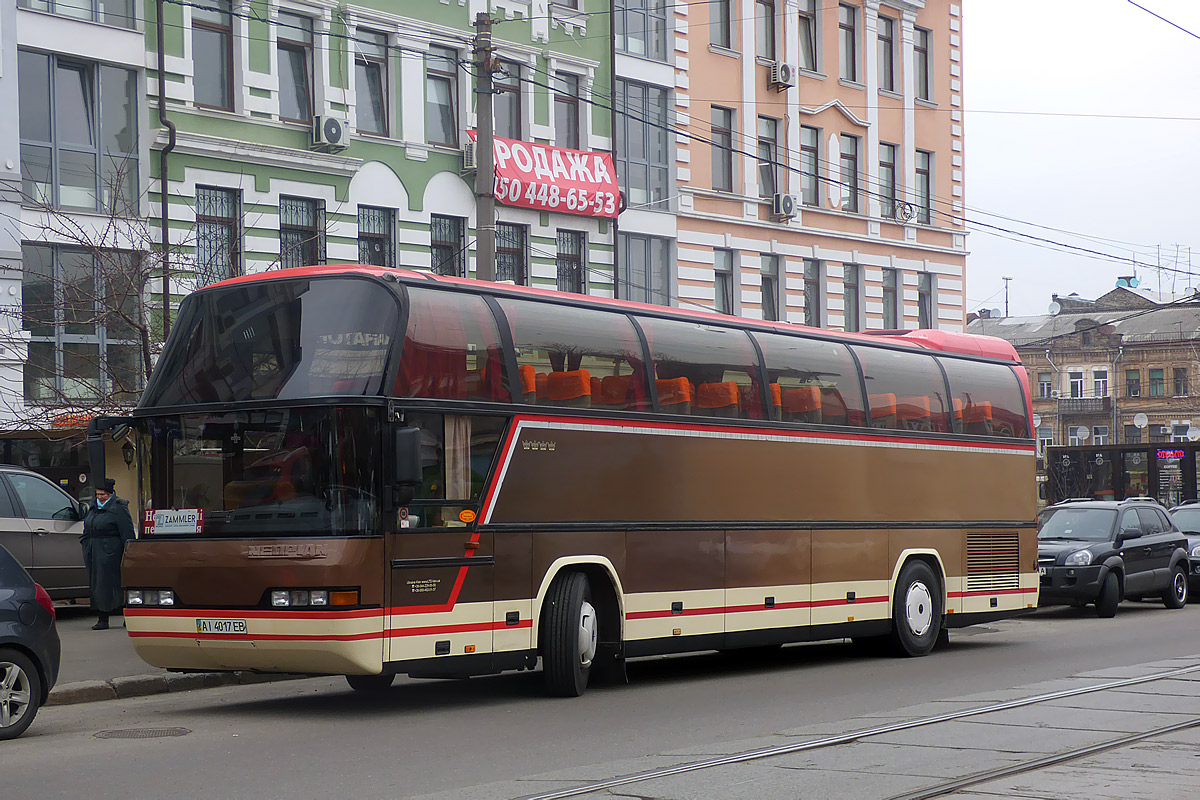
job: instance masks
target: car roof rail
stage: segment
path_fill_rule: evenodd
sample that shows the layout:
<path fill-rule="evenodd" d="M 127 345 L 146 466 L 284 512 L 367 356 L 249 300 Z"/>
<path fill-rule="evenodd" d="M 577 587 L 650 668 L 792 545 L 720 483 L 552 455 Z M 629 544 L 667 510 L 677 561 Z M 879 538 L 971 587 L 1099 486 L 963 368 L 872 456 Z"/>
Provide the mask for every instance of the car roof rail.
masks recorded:
<path fill-rule="evenodd" d="M 1156 503 L 1160 502 L 1156 498 L 1145 496 L 1135 496 L 1123 498 L 1126 501 L 1148 501 Z"/>

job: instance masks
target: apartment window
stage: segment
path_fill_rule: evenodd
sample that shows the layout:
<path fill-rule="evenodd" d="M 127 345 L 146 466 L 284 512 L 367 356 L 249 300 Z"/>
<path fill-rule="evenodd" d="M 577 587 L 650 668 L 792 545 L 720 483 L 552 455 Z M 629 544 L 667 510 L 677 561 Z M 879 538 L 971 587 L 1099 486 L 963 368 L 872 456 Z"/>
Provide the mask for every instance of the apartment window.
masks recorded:
<path fill-rule="evenodd" d="M 1049 399 L 1052 397 L 1053 385 L 1053 378 L 1052 373 L 1038 373 L 1038 397 L 1041 399 Z"/>
<path fill-rule="evenodd" d="M 732 314 L 734 309 L 733 286 L 733 251 L 724 249 L 714 249 L 714 308 L 718 313 Z"/>
<path fill-rule="evenodd" d="M 1070 395 L 1071 398 L 1082 398 L 1084 395 L 1084 374 L 1081 372 L 1069 372 L 1068 376 Z"/>
<path fill-rule="evenodd" d="M 19 0 L 17 6 L 105 24 L 125 28 L 135 28 L 137 20 L 133 0 Z"/>
<path fill-rule="evenodd" d="M 847 264 L 843 268 L 843 289 L 844 319 L 843 330 L 850 332 L 860 330 L 859 295 L 860 285 L 859 265 Z"/>
<path fill-rule="evenodd" d="M 1085 440 L 1078 435 L 1079 426 L 1072 426 L 1068 428 L 1067 443 L 1070 447 L 1081 446 Z M 1088 429 L 1084 428 L 1085 434 Z"/>
<path fill-rule="evenodd" d="M 839 5 L 839 74 L 841 78 L 850 81 L 857 81 L 857 10 L 854 6 Z"/>
<path fill-rule="evenodd" d="M 584 260 L 586 236 L 583 232 L 559 230 L 557 236 L 557 289 L 564 292 L 579 293 L 586 293 L 586 273 Z"/>
<path fill-rule="evenodd" d="M 733 138 L 734 110 L 713 106 L 711 111 L 712 115 L 711 129 L 712 175 L 712 185 L 714 190 L 725 191 L 733 191 L 733 180 L 734 162 L 732 148 Z"/>
<path fill-rule="evenodd" d="M 1037 429 L 1037 458 L 1044 458 L 1046 448 L 1053 446 L 1053 428 L 1049 426 L 1042 426 Z"/>
<path fill-rule="evenodd" d="M 1148 426 L 1149 443 L 1162 443 L 1168 441 L 1169 435 L 1166 426 L 1158 425 L 1152 425 Z"/>
<path fill-rule="evenodd" d="M 465 218 L 431 214 L 431 267 L 434 274 L 467 277 L 466 234 L 467 222 Z"/>
<path fill-rule="evenodd" d="M 914 28 L 914 90 L 917 98 L 926 101 L 931 100 L 931 87 L 929 65 L 930 31 L 922 28 Z"/>
<path fill-rule="evenodd" d="M 313 102 L 312 98 L 313 32 L 312 22 L 310 18 L 280 11 L 277 26 L 277 48 L 279 72 L 279 117 L 284 120 L 311 123 Z"/>
<path fill-rule="evenodd" d="M 1163 369 L 1151 369 L 1149 372 L 1149 397 L 1165 397 L 1165 382 Z"/>
<path fill-rule="evenodd" d="M 1175 367 L 1173 371 L 1174 396 L 1188 396 L 1188 373 L 1186 368 Z"/>
<path fill-rule="evenodd" d="M 201 187 L 197 187 L 196 214 L 196 251 L 197 283 L 201 287 L 232 277 L 240 272 L 241 249 L 240 214 L 240 193 L 235 190 Z"/>
<path fill-rule="evenodd" d="M 614 27 L 615 46 L 618 51 L 648 58 L 659 61 L 665 61 L 667 52 L 667 0 L 616 0 Z"/>
<path fill-rule="evenodd" d="M 1171 442 L 1185 442 L 1189 441 L 1187 434 L 1189 427 L 1187 424 L 1176 424 L 1172 426 L 1171 437 Z"/>
<path fill-rule="evenodd" d="M 112 213 L 123 216 L 137 216 L 139 195 L 137 115 L 137 79 L 135 71 L 20 50 L 18 65 L 20 150 L 23 200 L 27 203 L 58 208 Z"/>
<path fill-rule="evenodd" d="M 816 260 L 806 259 L 804 263 L 804 324 L 815 328 L 821 326 L 821 308 L 822 286 L 820 262 Z"/>
<path fill-rule="evenodd" d="M 1101 446 L 1109 444 L 1109 427 L 1106 425 L 1097 425 L 1092 427 L 1092 440 L 1094 445 Z"/>
<path fill-rule="evenodd" d="M 618 244 L 619 265 L 617 290 L 619 298 L 668 306 L 671 300 L 670 285 L 670 239 L 621 233 Z"/>
<path fill-rule="evenodd" d="M 896 157 L 897 149 L 895 144 L 880 143 L 879 148 L 879 189 L 881 208 L 881 216 L 888 219 L 896 218 L 897 204 Z"/>
<path fill-rule="evenodd" d="M 820 172 L 819 141 L 820 135 L 818 129 L 802 125 L 801 134 L 800 169 L 801 173 L 801 199 L 803 204 L 813 206 L 819 205 L 819 182 Z"/>
<path fill-rule="evenodd" d="M 781 173 L 779 142 L 778 138 L 779 122 L 773 118 L 759 116 L 758 121 L 758 133 L 757 146 L 759 166 L 759 194 L 763 197 L 770 197 L 781 190 L 779 177 Z"/>
<path fill-rule="evenodd" d="M 880 15 L 878 19 L 878 29 L 877 33 L 878 55 L 879 89 L 889 91 L 895 91 L 895 34 L 896 24 L 893 19 Z"/>
<path fill-rule="evenodd" d="M 387 136 L 389 132 L 388 91 L 388 52 L 386 35 L 360 29 L 352 43 L 356 51 L 355 61 L 356 127 L 359 132 Z"/>
<path fill-rule="evenodd" d="M 771 254 L 762 254 L 760 257 L 761 303 L 762 319 L 770 321 L 777 321 L 781 319 L 779 304 L 780 295 L 779 286 L 779 257 Z"/>
<path fill-rule="evenodd" d="M 933 154 L 927 151 L 917 150 L 915 163 L 916 181 L 917 219 L 921 224 L 932 224 L 932 172 Z"/>
<path fill-rule="evenodd" d="M 280 265 L 284 268 L 323 264 L 325 260 L 325 247 L 324 202 L 316 200 L 293 197 L 280 197 Z"/>
<path fill-rule="evenodd" d="M 1108 397 L 1108 375 L 1107 370 L 1093 370 L 1093 397 Z"/>
<path fill-rule="evenodd" d="M 859 154 L 859 137 L 843 134 L 840 137 L 840 169 L 842 201 L 841 209 L 845 211 L 855 212 L 859 211 L 859 174 L 858 170 Z"/>
<path fill-rule="evenodd" d="M 554 77 L 554 146 L 576 150 L 580 148 L 580 128 L 579 99 L 580 80 L 577 75 L 557 71 Z"/>
<path fill-rule="evenodd" d="M 24 366 L 25 399 L 32 404 L 57 404 L 96 400 L 106 396 L 119 402 L 134 402 L 141 387 L 142 365 L 138 327 L 143 322 L 138 254 L 29 244 L 22 247 L 22 313 L 24 330 L 29 333 L 28 357 Z"/>
<path fill-rule="evenodd" d="M 359 259 L 360 263 L 386 267 L 395 266 L 395 248 L 394 243 L 395 213 L 394 209 L 365 206 L 358 206 L 358 227 Z"/>
<path fill-rule="evenodd" d="M 227 110 L 233 110 L 232 0 L 214 0 L 208 3 L 198 4 L 192 10 L 192 29 L 193 79 L 194 102 L 198 105 Z"/>
<path fill-rule="evenodd" d="M 501 70 L 493 75 L 493 82 L 495 94 L 493 99 L 494 135 L 515 140 L 522 139 L 520 68 L 515 62 L 504 61 L 500 62 Z"/>
<path fill-rule="evenodd" d="M 1139 370 L 1127 370 L 1125 375 L 1126 385 L 1126 397 L 1141 397 L 1140 373 Z"/>
<path fill-rule="evenodd" d="M 934 279 L 932 273 L 920 273 L 918 277 L 918 328 L 928 329 L 933 326 Z"/>
<path fill-rule="evenodd" d="M 884 268 L 883 273 L 883 329 L 888 330 L 894 330 L 900 328 L 899 298 L 899 275 L 897 270 L 892 268 Z"/>
<path fill-rule="evenodd" d="M 711 0 L 710 7 L 710 43 L 725 48 L 732 48 L 731 5 L 730 0 Z"/>
<path fill-rule="evenodd" d="M 1141 443 L 1141 429 L 1133 425 L 1124 425 L 1124 442 L 1128 444 Z"/>
<path fill-rule="evenodd" d="M 527 226 L 499 222 L 496 227 L 496 265 L 495 269 L 497 281 L 512 281 L 518 285 L 526 285 L 528 281 L 528 263 Z"/>
<path fill-rule="evenodd" d="M 635 208 L 664 209 L 670 190 L 668 175 L 672 156 L 670 147 L 667 120 L 668 94 L 665 89 L 626 81 L 618 81 L 616 108 L 626 109 L 629 113 L 617 115 L 615 157 L 619 182 L 625 189 L 629 206 Z"/>
<path fill-rule="evenodd" d="M 799 0 L 799 68 L 816 71 L 818 67 L 817 58 L 817 21 L 816 0 Z"/>
<path fill-rule="evenodd" d="M 756 0 L 755 4 L 756 26 L 756 56 L 773 61 L 776 57 L 775 4 L 774 0 Z"/>
<path fill-rule="evenodd" d="M 457 55 L 456 51 L 440 47 L 430 47 L 426 57 L 426 139 L 428 143 L 454 147 L 459 145 Z"/>

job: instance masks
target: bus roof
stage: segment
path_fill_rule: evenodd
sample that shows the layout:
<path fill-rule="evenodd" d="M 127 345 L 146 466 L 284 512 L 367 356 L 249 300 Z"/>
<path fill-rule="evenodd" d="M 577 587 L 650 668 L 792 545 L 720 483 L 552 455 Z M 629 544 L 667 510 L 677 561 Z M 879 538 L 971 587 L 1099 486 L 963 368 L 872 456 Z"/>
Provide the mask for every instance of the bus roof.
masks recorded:
<path fill-rule="evenodd" d="M 669 307 L 632 301 L 565 293 L 554 290 L 435 274 L 431 272 L 360 264 L 340 264 L 290 268 L 238 276 L 204 287 L 203 291 L 260 281 L 345 275 L 360 275 L 381 278 L 385 276 L 407 283 L 438 283 L 515 296 L 530 296 L 660 315 L 682 317 L 728 325 L 732 320 L 747 327 L 794 332 L 798 328 L 820 335 L 861 342 L 877 342 L 885 337 L 889 343 L 1017 363 L 1021 363 L 1016 350 L 1008 341 L 995 337 L 929 329 L 876 331 L 858 333 L 812 328 L 794 323 L 757 320 L 726 315 L 704 310 Z"/>

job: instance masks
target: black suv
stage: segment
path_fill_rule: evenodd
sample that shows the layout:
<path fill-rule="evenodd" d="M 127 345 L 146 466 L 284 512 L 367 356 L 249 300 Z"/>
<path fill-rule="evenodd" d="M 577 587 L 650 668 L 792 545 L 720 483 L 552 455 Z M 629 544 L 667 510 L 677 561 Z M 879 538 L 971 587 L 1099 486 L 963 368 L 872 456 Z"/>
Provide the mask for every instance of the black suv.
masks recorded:
<path fill-rule="evenodd" d="M 1188 500 L 1170 509 L 1171 518 L 1188 539 L 1188 548 L 1190 564 L 1189 591 L 1194 592 L 1200 592 L 1200 501 L 1194 500 Z"/>
<path fill-rule="evenodd" d="M 1168 608 L 1183 608 L 1188 598 L 1188 571 L 1187 540 L 1161 506 L 1151 499 L 1130 499 L 1121 501 L 1079 500 L 1063 502 L 1046 508 L 1039 514 L 1038 557 L 1040 580 L 1039 605 L 1095 603 L 1098 617 L 1113 617 L 1121 600 L 1157 594 Z"/>

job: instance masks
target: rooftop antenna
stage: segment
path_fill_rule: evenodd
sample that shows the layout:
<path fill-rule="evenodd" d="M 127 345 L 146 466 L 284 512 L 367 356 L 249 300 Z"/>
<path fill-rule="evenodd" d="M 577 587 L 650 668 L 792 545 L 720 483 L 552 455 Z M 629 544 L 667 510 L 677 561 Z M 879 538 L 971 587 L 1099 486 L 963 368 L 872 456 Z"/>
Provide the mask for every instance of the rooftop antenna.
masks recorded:
<path fill-rule="evenodd" d="M 1012 279 L 1012 277 L 1006 276 L 1001 278 L 1004 282 L 1005 298 L 1005 302 L 1004 315 L 1006 319 L 1009 315 L 1009 283 Z"/>

